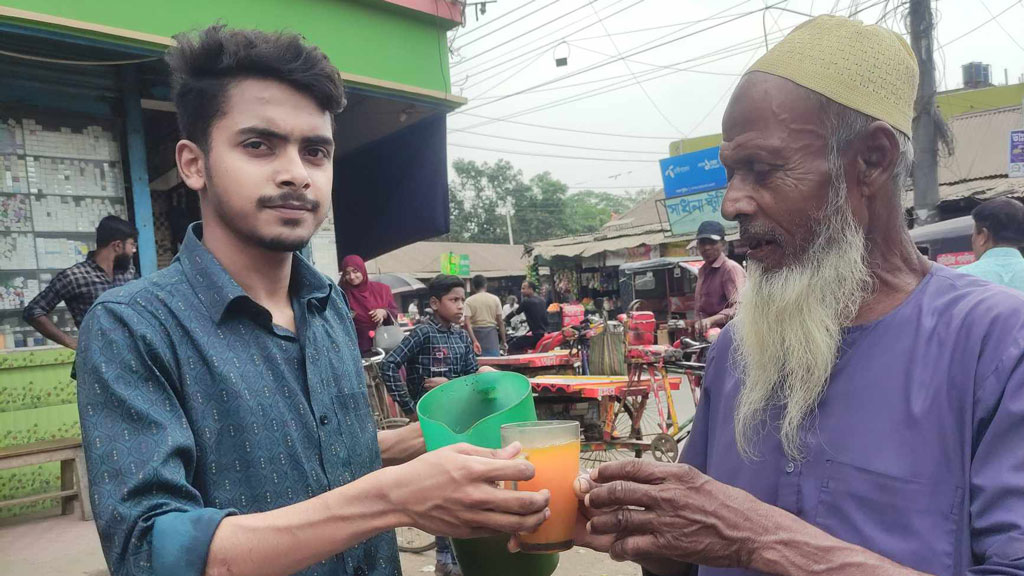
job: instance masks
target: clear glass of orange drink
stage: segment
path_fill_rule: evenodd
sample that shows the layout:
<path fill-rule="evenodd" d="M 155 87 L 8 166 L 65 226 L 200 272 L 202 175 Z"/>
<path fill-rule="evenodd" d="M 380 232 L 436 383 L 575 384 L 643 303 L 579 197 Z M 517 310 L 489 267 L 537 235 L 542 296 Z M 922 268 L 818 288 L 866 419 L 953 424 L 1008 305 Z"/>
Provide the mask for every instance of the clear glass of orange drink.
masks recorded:
<path fill-rule="evenodd" d="M 564 551 L 572 548 L 578 500 L 572 487 L 579 472 L 580 440 L 580 427 L 577 421 L 537 421 L 502 425 L 501 430 L 502 447 L 517 441 L 524 447 L 521 455 L 535 466 L 535 475 L 533 479 L 514 483 L 511 488 L 516 490 L 531 491 L 549 490 L 551 516 L 533 533 L 519 535 L 522 552 L 544 554 Z"/>

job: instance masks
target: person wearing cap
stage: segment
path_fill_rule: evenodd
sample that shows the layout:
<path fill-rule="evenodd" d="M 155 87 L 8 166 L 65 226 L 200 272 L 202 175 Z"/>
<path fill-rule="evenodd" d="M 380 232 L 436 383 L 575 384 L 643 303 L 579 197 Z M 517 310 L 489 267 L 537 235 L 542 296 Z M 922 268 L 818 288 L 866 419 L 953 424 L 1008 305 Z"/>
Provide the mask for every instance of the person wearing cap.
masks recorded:
<path fill-rule="evenodd" d="M 912 164 L 911 127 L 918 75 L 914 53 L 899 34 L 842 17 L 820 16 L 799 26 L 744 73 L 725 111 L 720 158 L 730 177 L 721 215 L 740 224 L 740 238 L 751 248 L 740 308 L 710 350 L 695 420 L 678 465 L 642 459 L 606 463 L 576 485 L 584 499 L 575 542 L 642 565 L 646 574 L 715 576 L 778 575 L 1024 575 L 1024 294 L 930 262 L 918 253 L 906 228 L 901 196 Z"/>
<path fill-rule="evenodd" d="M 725 252 L 725 228 L 721 222 L 710 220 L 701 223 L 697 232 L 697 247 L 705 263 L 699 268 L 695 296 L 696 318 L 693 325 L 694 331 L 700 336 L 712 328 L 722 327 L 735 316 L 739 293 L 745 281 L 746 275 L 742 267 L 736 262 L 728 258 Z"/>
<path fill-rule="evenodd" d="M 1019 248 L 1024 245 L 1024 204 L 1011 198 L 1000 198 L 983 203 L 972 211 L 975 228 L 971 237 L 972 248 L 977 261 L 961 268 L 961 272 L 980 277 L 994 283 L 1024 291 L 1024 259 Z"/>

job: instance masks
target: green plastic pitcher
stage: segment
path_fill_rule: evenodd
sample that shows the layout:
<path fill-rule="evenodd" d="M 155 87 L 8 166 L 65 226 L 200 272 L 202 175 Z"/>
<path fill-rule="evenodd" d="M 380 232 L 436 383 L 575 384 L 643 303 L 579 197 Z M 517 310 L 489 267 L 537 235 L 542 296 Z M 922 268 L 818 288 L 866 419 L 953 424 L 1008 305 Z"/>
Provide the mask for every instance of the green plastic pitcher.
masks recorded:
<path fill-rule="evenodd" d="M 432 390 L 422 397 L 416 408 L 428 451 L 463 442 L 482 447 L 496 449 L 501 447 L 500 428 L 505 424 L 537 420 L 530 382 L 521 374 L 506 372 L 488 372 L 455 379 Z M 473 539 L 453 539 L 453 547 L 464 576 L 550 576 L 558 566 L 558 555 L 511 554 L 507 550 L 508 535 Z"/>

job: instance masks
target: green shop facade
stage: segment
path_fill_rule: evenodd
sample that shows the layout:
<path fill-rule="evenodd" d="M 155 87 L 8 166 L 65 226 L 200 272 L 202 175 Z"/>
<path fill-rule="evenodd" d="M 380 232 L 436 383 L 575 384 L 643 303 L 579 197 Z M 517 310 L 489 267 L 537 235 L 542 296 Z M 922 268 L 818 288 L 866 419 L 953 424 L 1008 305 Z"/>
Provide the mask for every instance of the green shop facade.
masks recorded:
<path fill-rule="evenodd" d="M 169 264 L 189 222 L 199 219 L 196 195 L 180 183 L 172 154 L 178 135 L 163 54 L 175 34 L 219 22 L 230 26 L 298 32 L 328 55 L 345 80 L 348 105 L 338 117 L 332 216 L 308 247 L 308 255 L 322 272 L 336 278 L 339 256 L 353 252 L 368 259 L 410 243 L 443 234 L 448 230 L 446 114 L 466 101 L 450 93 L 446 32 L 462 22 L 461 6 L 454 0 L 243 0 L 157 2 L 153 0 L 0 0 L 0 435 L 0 449 L 47 440 L 80 436 L 75 384 L 70 375 L 74 352 L 53 345 L 21 320 L 22 308 L 62 269 L 79 261 L 94 247 L 94 228 L 103 215 L 116 214 L 131 220 L 141 233 L 136 267 L 143 276 Z M 59 463 L 0 471 L 0 501 L 57 491 L 60 483 Z M 55 500 L 0 507 L 0 519 L 44 512 L 60 503 Z M 62 305 L 51 314 L 57 325 L 73 333 L 71 316 Z"/>

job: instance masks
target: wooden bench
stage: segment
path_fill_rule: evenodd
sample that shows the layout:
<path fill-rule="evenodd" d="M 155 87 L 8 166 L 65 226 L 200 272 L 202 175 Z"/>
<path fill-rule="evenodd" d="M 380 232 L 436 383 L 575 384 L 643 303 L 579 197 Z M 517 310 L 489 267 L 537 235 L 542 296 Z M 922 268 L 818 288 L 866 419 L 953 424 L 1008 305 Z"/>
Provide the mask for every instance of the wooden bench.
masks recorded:
<path fill-rule="evenodd" d="M 74 501 L 79 500 L 82 519 L 87 521 L 92 519 L 91 505 L 89 495 L 89 485 L 84 455 L 81 440 L 76 438 L 62 438 L 0 449 L 0 470 L 37 465 L 53 462 L 61 462 L 61 479 L 59 491 L 29 496 L 0 502 L 0 507 L 13 506 L 48 499 L 60 498 L 61 502 L 61 513 L 66 515 L 72 512 Z"/>

